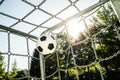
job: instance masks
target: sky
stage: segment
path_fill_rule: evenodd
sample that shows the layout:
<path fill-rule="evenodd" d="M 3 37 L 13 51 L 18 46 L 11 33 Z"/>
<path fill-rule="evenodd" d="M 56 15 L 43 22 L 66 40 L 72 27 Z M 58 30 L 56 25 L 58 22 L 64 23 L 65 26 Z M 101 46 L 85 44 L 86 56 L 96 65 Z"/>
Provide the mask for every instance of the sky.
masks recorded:
<path fill-rule="evenodd" d="M 6 0 L 0 5 L 0 21 L 0 25 L 3 25 L 7 27 L 10 27 L 17 30 L 39 37 L 39 35 L 47 28 L 42 28 L 38 27 L 39 25 L 43 27 L 47 27 L 49 28 L 61 22 L 60 18 L 64 20 L 73 15 L 79 12 L 74 6 L 71 6 L 67 9 L 60 13 L 59 12 L 71 4 L 70 3 L 68 0 L 46 0 L 42 5 L 38 7 L 37 5 L 38 5 L 44 0 L 24 0 L 26 1 L 37 7 L 34 7 L 28 4 L 21 0 Z M 28 55 L 28 51 L 30 54 L 31 57 L 33 54 L 34 48 L 36 48 L 36 44 L 33 40 L 29 39 L 27 39 L 24 37 L 13 34 L 9 34 L 3 30 L 0 29 L 0 52 L 5 53 L 11 54 L 11 53 L 24 55 Z M 12 66 L 12 65 L 15 60 L 16 60 L 17 64 L 17 68 L 21 70 L 22 69 L 28 69 L 28 57 L 11 55 L 10 58 L 10 64 L 9 66 L 11 70 Z M 74 5 L 76 5 L 78 9 L 82 11 L 83 10 L 92 5 L 98 2 L 100 0 L 80 0 Z M 7 69 L 8 63 L 8 55 L 3 55 L 5 58 L 5 63 Z M 50 14 L 54 15 L 58 14 L 57 15 L 58 18 L 55 18 L 50 15 L 45 13 L 46 12 L 40 11 L 43 10 L 50 13 Z M 3 15 L 1 13 L 3 13 L 12 16 L 13 18 Z M 24 16 L 30 12 L 32 12 L 26 17 Z M 75 28 L 70 28 L 70 30 L 73 30 Z M 24 21 L 18 21 L 22 19 L 24 20 Z M 74 2 L 76 0 L 70 0 Z M 75 32 L 70 31 L 70 32 L 75 33 Z M 28 42 L 28 46 L 27 48 L 27 44 Z M 37 9 L 40 8 L 41 10 Z M 67 24 L 70 25 L 72 24 Z M 58 19 L 59 17 L 60 19 Z M 30 24 L 28 24 L 29 22 Z M 77 29 L 79 29 L 78 27 Z M 29 47 L 29 51 L 28 50 Z M 49 21 L 46 21 L 47 20 Z"/>

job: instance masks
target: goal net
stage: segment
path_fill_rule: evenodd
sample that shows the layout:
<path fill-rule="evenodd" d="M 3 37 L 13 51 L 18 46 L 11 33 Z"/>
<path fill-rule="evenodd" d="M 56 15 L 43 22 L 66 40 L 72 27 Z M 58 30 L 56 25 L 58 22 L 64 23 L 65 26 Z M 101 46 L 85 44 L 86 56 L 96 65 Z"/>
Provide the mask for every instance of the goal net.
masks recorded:
<path fill-rule="evenodd" d="M 119 2 L 117 5 L 118 0 L 79 0 L 53 0 L 55 1 L 47 0 L 35 0 L 37 1 L 29 0 L 1 0 L 0 3 L 0 71 L 1 69 L 0 75 L 0 79 L 19 80 L 113 80 L 111 79 L 119 80 L 120 78 L 120 39 L 120 25 L 119 18 L 120 20 L 119 9 Z M 40 35 L 47 33 L 55 36 L 57 43 L 57 47 L 54 53 L 46 55 L 40 54 L 36 48 L 36 43 L 37 39 Z"/>

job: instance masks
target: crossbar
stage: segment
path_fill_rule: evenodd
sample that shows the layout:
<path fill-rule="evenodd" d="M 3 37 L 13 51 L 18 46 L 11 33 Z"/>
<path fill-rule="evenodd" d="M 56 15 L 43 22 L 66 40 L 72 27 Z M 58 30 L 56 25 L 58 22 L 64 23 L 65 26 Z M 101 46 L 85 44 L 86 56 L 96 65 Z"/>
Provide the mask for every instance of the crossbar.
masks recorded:
<path fill-rule="evenodd" d="M 33 35 L 31 35 L 21 31 L 8 27 L 1 25 L 0 24 L 0 29 L 2 29 L 10 32 L 14 34 L 20 35 L 21 36 L 30 38 L 37 39 L 37 37 Z"/>

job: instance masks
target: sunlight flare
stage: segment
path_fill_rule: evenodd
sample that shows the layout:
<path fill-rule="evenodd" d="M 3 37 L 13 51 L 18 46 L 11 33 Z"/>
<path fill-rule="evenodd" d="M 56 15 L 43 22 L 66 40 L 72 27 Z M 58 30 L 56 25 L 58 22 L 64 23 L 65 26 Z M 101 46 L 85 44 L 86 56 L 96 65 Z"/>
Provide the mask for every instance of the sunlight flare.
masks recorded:
<path fill-rule="evenodd" d="M 67 25 L 68 34 L 74 39 L 77 39 L 79 36 L 80 32 L 84 32 L 84 31 L 86 28 L 83 21 L 81 19 L 81 21 L 78 19 L 74 19 L 70 20 L 69 23 L 68 21 L 66 25 Z"/>

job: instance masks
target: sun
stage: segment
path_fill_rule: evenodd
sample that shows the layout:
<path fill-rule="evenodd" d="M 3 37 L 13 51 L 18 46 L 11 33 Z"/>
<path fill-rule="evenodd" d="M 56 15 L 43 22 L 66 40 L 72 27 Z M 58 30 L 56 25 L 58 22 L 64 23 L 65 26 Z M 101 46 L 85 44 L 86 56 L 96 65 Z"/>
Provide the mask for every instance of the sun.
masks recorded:
<path fill-rule="evenodd" d="M 82 19 L 81 21 L 78 19 L 73 19 L 69 21 L 68 21 L 66 25 L 67 25 L 67 29 L 68 33 L 70 36 L 71 37 L 74 39 L 78 39 L 80 32 L 84 32 L 84 30 L 86 30 L 85 24 L 84 23 Z"/>

